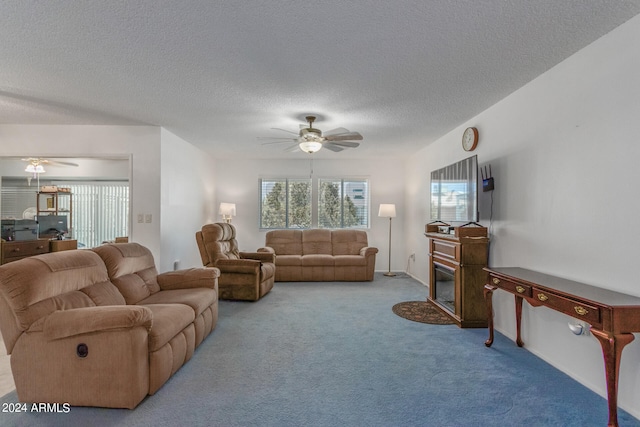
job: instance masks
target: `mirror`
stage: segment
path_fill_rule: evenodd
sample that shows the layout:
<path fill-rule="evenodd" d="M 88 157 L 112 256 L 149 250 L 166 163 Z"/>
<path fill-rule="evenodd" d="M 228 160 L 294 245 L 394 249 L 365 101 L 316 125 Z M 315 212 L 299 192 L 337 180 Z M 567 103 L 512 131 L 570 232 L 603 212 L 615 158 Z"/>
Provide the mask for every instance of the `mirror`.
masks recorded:
<path fill-rule="evenodd" d="M 130 158 L 126 156 L 114 157 L 57 157 L 53 156 L 39 157 L 27 156 L 17 157 L 0 157 L 0 216 L 1 220 L 41 219 L 39 226 L 47 225 L 47 230 L 40 230 L 40 238 L 77 239 L 77 248 L 91 248 L 129 235 L 131 224 L 130 201 Z"/>

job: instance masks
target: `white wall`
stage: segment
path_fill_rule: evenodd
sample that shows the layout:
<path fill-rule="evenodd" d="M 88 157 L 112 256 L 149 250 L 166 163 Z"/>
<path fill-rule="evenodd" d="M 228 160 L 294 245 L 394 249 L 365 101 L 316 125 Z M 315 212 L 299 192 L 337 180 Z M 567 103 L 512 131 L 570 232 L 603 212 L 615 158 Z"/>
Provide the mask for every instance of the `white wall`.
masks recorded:
<path fill-rule="evenodd" d="M 389 218 L 378 218 L 378 208 L 381 203 L 395 203 L 398 216 L 392 222 L 392 252 L 391 269 L 395 271 L 404 271 L 406 258 L 402 237 L 404 225 L 404 187 L 403 164 L 399 162 L 390 162 L 385 160 L 369 161 L 345 160 L 315 160 L 313 162 L 313 177 L 364 177 L 370 179 L 371 216 L 370 220 L 371 228 L 367 230 L 369 245 L 379 249 L 376 260 L 376 270 L 388 271 Z M 216 169 L 216 207 L 221 202 L 236 203 L 237 215 L 232 221 L 237 229 L 239 246 L 243 250 L 252 251 L 264 245 L 266 231 L 259 231 L 259 178 L 290 177 L 309 177 L 311 172 L 311 160 L 241 160 L 237 159 L 232 161 L 218 161 Z M 221 221 L 220 217 L 216 215 L 212 221 Z"/>
<path fill-rule="evenodd" d="M 149 126 L 94 126 L 72 125 L 0 125 L 0 156 L 55 157 L 78 157 L 123 156 L 130 157 L 132 161 L 131 186 L 131 209 L 135 219 L 137 213 L 149 213 L 154 218 L 160 218 L 160 133 L 160 128 Z M 131 239 L 147 246 L 157 257 L 160 253 L 160 225 L 158 221 L 138 224 L 134 219 L 131 229 Z"/>
<path fill-rule="evenodd" d="M 480 137 L 477 153 L 481 165 L 491 164 L 495 182 L 490 258 L 490 266 L 519 266 L 638 296 L 640 291 L 636 268 L 639 233 L 632 222 L 640 208 L 638 193 L 640 148 L 636 132 L 640 109 L 640 52 L 635 41 L 640 39 L 640 17 L 636 17 L 571 57 L 502 101 L 425 148 L 407 162 L 407 251 L 417 250 L 416 277 L 428 282 L 427 243 L 422 233 L 429 214 L 427 199 L 429 172 L 466 156 L 459 145 L 462 133 L 466 126 L 478 126 Z M 522 330 L 526 348 L 606 397 L 606 392 L 601 348 L 593 336 L 574 336 L 568 328 L 569 317 L 544 308 L 532 308 L 525 304 Z M 639 418 L 640 384 L 640 342 L 634 342 L 623 351 L 619 390 L 619 406 Z M 496 291 L 494 298 L 496 328 L 511 338 L 515 338 L 514 297 Z M 481 222 L 489 227 L 490 193 L 483 193 L 480 200 Z M 478 351 L 497 351 L 486 348 L 478 341 Z"/>
<path fill-rule="evenodd" d="M 172 270 L 177 260 L 177 268 L 201 267 L 202 263 L 195 239 L 195 233 L 204 224 L 214 218 L 215 172 L 214 162 L 209 155 L 162 128 L 161 135 L 161 219 L 161 243 L 162 247 L 160 260 L 156 260 L 159 271 Z"/>

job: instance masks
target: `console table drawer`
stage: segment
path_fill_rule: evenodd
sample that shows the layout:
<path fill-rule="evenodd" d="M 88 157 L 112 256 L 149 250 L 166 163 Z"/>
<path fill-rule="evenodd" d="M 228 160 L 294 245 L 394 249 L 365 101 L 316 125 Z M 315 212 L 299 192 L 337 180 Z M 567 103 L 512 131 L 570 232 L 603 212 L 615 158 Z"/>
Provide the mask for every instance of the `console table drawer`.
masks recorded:
<path fill-rule="evenodd" d="M 556 295 L 537 288 L 532 288 L 532 298 L 543 305 L 571 316 L 585 321 L 591 324 L 600 324 L 600 308 L 586 304 L 583 302 Z"/>
<path fill-rule="evenodd" d="M 531 287 L 527 285 L 514 282 L 493 276 L 490 276 L 489 281 L 492 284 L 502 289 L 523 297 L 531 297 L 532 293 Z"/>

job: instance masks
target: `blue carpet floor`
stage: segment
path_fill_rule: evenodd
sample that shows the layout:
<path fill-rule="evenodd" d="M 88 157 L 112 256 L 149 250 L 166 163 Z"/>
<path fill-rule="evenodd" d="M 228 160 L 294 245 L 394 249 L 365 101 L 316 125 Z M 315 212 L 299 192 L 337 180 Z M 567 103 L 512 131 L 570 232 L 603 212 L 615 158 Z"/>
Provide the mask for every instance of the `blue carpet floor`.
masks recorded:
<path fill-rule="evenodd" d="M 256 303 L 220 301 L 218 326 L 199 348 L 192 359 L 153 396 L 148 397 L 134 410 L 122 410 L 72 407 L 68 414 L 0 414 L 0 425 L 7 426 L 426 426 L 605 426 L 608 418 L 607 401 L 498 333 L 492 348 L 484 347 L 487 329 L 461 329 L 453 325 L 432 325 L 413 322 L 396 316 L 391 309 L 397 302 L 426 299 L 426 288 L 406 275 L 389 278 L 377 273 L 374 283 L 278 283 L 270 294 Z M 640 426 L 640 421 L 619 410 L 620 426 Z M 16 393 L 12 392 L 1 398 L 0 403 L 17 402 Z"/>

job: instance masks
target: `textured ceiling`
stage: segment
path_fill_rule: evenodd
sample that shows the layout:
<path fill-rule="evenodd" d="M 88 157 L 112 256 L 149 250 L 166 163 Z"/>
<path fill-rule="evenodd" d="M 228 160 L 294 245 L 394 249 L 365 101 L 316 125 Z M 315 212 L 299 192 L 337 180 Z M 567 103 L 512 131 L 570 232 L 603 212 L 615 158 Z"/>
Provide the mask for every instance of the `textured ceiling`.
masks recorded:
<path fill-rule="evenodd" d="M 407 156 L 453 129 L 640 12 L 640 1 L 602 0 L 561 1 L 557 0 L 391 0 L 341 0 L 205 1 L 146 0 L 46 1 L 13 0 L 0 2 L 0 124 L 146 124 L 162 126 L 187 141 L 222 158 L 242 156 L 252 158 L 308 158 L 306 153 L 285 153 L 280 146 L 263 146 L 257 137 L 283 135 L 269 128 L 297 129 L 309 112 L 319 116 L 316 127 L 326 130 L 341 126 L 364 134 L 360 148 L 334 153 L 323 150 L 313 156 L 321 158 L 366 158 Z"/>

